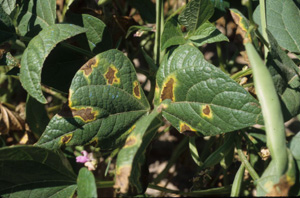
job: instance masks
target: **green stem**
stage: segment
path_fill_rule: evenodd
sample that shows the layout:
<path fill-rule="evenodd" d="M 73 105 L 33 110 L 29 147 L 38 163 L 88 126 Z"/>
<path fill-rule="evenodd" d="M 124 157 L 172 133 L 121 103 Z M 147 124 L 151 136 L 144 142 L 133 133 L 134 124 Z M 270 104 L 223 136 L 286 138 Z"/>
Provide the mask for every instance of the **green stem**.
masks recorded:
<path fill-rule="evenodd" d="M 254 82 L 255 87 L 258 99 L 261 105 L 266 130 L 267 140 L 267 145 L 270 151 L 273 160 L 275 161 L 277 169 L 277 174 L 282 175 L 286 170 L 287 166 L 288 156 L 286 146 L 286 141 L 284 123 L 281 107 L 277 93 L 271 76 L 267 68 L 262 61 L 260 57 L 254 48 L 253 44 L 248 42 L 244 44 L 248 55 L 249 60 L 253 70 Z"/>
<path fill-rule="evenodd" d="M 224 73 L 228 73 L 226 70 L 225 64 L 224 64 L 222 52 L 221 45 L 218 41 L 218 43 L 216 43 L 216 46 L 218 58 L 220 68 Z"/>
<path fill-rule="evenodd" d="M 171 14 L 166 20 L 167 21 L 176 15 L 184 9 L 185 9 L 186 5 L 187 4 L 184 5 Z"/>
<path fill-rule="evenodd" d="M 251 68 L 247 68 L 249 69 L 242 70 L 230 76 L 233 80 L 238 81 L 238 79 L 245 76 L 253 74 L 252 73 L 252 69 Z"/>
<path fill-rule="evenodd" d="M 156 24 L 155 41 L 154 49 L 155 61 L 156 65 L 158 66 L 160 62 L 161 54 L 161 38 L 163 23 L 163 0 L 157 0 L 156 3 Z"/>
<path fill-rule="evenodd" d="M 113 187 L 115 182 L 113 181 L 96 181 L 96 184 L 97 188 L 112 188 Z"/>
<path fill-rule="evenodd" d="M 205 190 L 198 190 L 189 192 L 185 192 L 173 190 L 166 188 L 151 184 L 149 184 L 148 187 L 149 188 L 157 190 L 168 193 L 172 193 L 186 196 L 197 197 L 201 196 L 216 195 L 228 195 L 230 194 L 231 186 L 229 186 L 213 188 Z"/>
<path fill-rule="evenodd" d="M 268 36 L 266 30 L 267 29 L 266 8 L 265 0 L 259 0 L 260 8 L 261 23 L 262 33 L 263 38 L 265 39 L 268 44 L 269 40 L 268 42 Z M 265 57 L 266 59 L 268 52 L 268 47 L 265 45 L 264 44 L 264 49 Z"/>
<path fill-rule="evenodd" d="M 230 197 L 238 197 L 240 193 L 241 187 L 241 186 L 243 179 L 245 167 L 244 163 L 242 163 L 237 172 L 234 179 L 232 186 Z"/>
<path fill-rule="evenodd" d="M 189 140 L 188 137 L 185 137 L 175 149 L 173 152 L 171 157 L 163 171 L 153 180 L 153 183 L 156 184 L 160 182 L 168 172 L 169 170 L 172 166 L 185 150 L 185 149 L 187 146 Z"/>

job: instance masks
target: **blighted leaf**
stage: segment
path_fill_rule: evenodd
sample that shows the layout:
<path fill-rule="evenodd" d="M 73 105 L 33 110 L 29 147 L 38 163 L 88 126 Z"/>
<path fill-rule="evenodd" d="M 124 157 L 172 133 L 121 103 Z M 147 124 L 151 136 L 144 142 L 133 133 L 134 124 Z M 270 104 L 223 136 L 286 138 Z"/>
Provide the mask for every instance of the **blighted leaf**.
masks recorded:
<path fill-rule="evenodd" d="M 172 18 L 168 20 L 165 25 L 164 28 L 162 35 L 161 41 L 162 45 L 161 50 L 163 50 L 171 46 L 185 44 L 186 42 L 186 41 L 179 25 L 176 20 L 177 19 Z"/>
<path fill-rule="evenodd" d="M 157 83 L 155 101 L 155 105 L 166 99 L 170 99 L 172 102 L 167 108 L 163 110 L 163 116 L 175 127 L 182 133 L 203 135 L 215 135 L 247 127 L 258 123 L 262 123 L 262 116 L 260 107 L 258 101 L 253 98 L 247 91 L 219 69 L 205 61 L 200 51 L 195 47 L 188 45 L 184 45 L 179 47 L 165 56 L 157 73 Z"/>
<path fill-rule="evenodd" d="M 227 37 L 220 32 L 214 25 L 208 22 L 207 22 L 203 24 L 192 34 L 192 36 L 188 38 L 192 41 L 195 46 L 199 46 L 198 47 L 208 43 L 211 43 L 225 41 L 229 41 Z"/>
<path fill-rule="evenodd" d="M 80 169 L 79 174 L 77 180 L 77 186 L 78 184 L 77 192 L 78 198 L 93 197 L 97 197 L 97 189 L 94 176 L 92 172 L 87 169 L 87 168 L 84 167 Z"/>
<path fill-rule="evenodd" d="M 123 144 L 127 136 L 132 130 L 131 126 L 143 115 L 149 110 L 149 104 L 140 86 L 136 76 L 135 70 L 130 60 L 119 51 L 115 50 L 110 50 L 96 56 L 88 61 L 76 74 L 72 82 L 69 93 L 68 106 L 65 106 L 60 113 L 53 117 L 39 141 L 37 145 L 53 149 L 58 148 L 64 145 L 80 145 L 91 144 L 98 146 L 102 149 L 112 149 Z"/>
<path fill-rule="evenodd" d="M 179 16 L 179 20 L 180 24 L 185 26 L 188 30 L 188 31 L 192 31 L 196 30 L 199 26 L 205 22 L 213 15 L 214 11 L 214 7 L 210 0 L 191 0 L 186 6 L 186 8 L 181 12 Z"/>
<path fill-rule="evenodd" d="M 14 10 L 16 2 L 16 0 L 0 0 L 0 4 L 4 11 L 9 15 L 10 15 L 13 10 Z"/>
<path fill-rule="evenodd" d="M 300 39 L 299 35 L 300 31 L 300 12 L 298 8 L 293 1 L 289 0 L 290 1 L 276 0 L 266 0 L 266 13 L 267 29 L 273 34 L 275 38 L 278 42 L 280 46 L 292 52 L 300 53 Z M 253 18 L 256 23 L 260 26 L 260 7 L 258 5 L 253 14 Z"/>
<path fill-rule="evenodd" d="M 69 24 L 56 24 L 51 26 L 47 27 L 31 40 L 28 46 L 24 52 L 21 61 L 20 80 L 23 86 L 29 94 L 40 102 L 45 103 L 47 102 L 42 93 L 41 86 L 41 72 L 44 62 L 46 58 L 54 47 L 60 42 L 78 34 L 82 33 L 86 30 L 81 27 Z"/>
<path fill-rule="evenodd" d="M 32 132 L 38 136 L 38 137 L 41 136 L 41 135 L 45 129 L 49 121 L 49 118 L 47 112 L 45 108 L 45 105 L 40 103 L 33 98 L 28 95 L 26 103 L 26 120 Z"/>
<path fill-rule="evenodd" d="M 247 34 L 250 26 L 249 21 L 247 19 L 239 10 L 235 9 L 230 9 L 230 12 L 232 17 L 234 21 L 238 26 L 237 34 L 241 35 L 242 39 L 248 38 L 251 42 L 253 36 L 250 35 L 252 34 Z"/>
<path fill-rule="evenodd" d="M 4 197 L 48 197 L 60 195 L 64 197 L 70 197 L 73 195 L 76 188 L 76 176 L 73 172 L 68 160 L 60 153 L 47 150 L 43 148 L 28 146 L 16 146 L 14 147 L 5 147 L 0 149 L 0 166 L 2 171 L 0 171 L 0 194 Z"/>
<path fill-rule="evenodd" d="M 34 36 L 38 34 L 41 30 L 48 26 L 52 26 L 55 22 L 56 14 L 56 1 L 54 0 L 31 0 L 27 1 L 23 1 L 20 13 L 18 17 L 18 29 L 21 36 L 25 36 L 29 32 L 30 36 Z"/>
<path fill-rule="evenodd" d="M 281 196 L 286 197 L 289 195 L 289 191 L 291 187 L 295 184 L 296 174 L 296 168 L 294 160 L 290 150 L 288 150 L 288 164 L 287 171 L 282 176 L 275 174 L 279 171 L 275 170 L 278 168 L 274 160 L 269 164 L 267 168 L 264 172 L 262 176 L 257 181 L 257 192 L 256 196 Z"/>
<path fill-rule="evenodd" d="M 157 116 L 161 113 L 161 109 L 169 102 L 165 100 L 165 103 L 160 106 L 155 108 L 150 114 L 143 117 L 134 125 L 134 129 L 127 138 L 125 144 L 118 154 L 116 165 L 116 170 L 115 183 L 114 187 L 122 194 L 139 194 L 144 193 L 147 187 L 148 182 L 146 177 L 143 176 L 143 172 L 142 168 L 145 161 L 145 155 L 146 149 L 154 137 L 159 126 L 161 126 L 161 122 L 158 120 L 156 120 Z"/>
<path fill-rule="evenodd" d="M 4 11 L 4 10 L 0 5 L 0 44 L 11 39 L 15 39 L 15 29 L 13 25 L 13 23 L 11 19 L 8 14 Z"/>

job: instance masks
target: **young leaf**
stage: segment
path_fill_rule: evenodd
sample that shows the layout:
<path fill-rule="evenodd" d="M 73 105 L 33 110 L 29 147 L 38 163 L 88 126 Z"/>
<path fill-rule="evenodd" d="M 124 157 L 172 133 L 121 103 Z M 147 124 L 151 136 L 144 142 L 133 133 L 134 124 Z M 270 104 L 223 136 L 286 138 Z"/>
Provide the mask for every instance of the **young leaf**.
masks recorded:
<path fill-rule="evenodd" d="M 131 193 L 134 191 L 139 194 L 144 193 L 147 185 L 143 180 L 142 172 L 141 168 L 145 161 L 145 152 L 147 147 L 151 141 L 154 137 L 157 129 L 161 124 L 160 120 L 155 120 L 160 113 L 163 106 L 167 104 L 170 101 L 165 101 L 165 103 L 160 106 L 155 108 L 150 114 L 143 117 L 137 122 L 134 129 L 131 133 L 126 140 L 125 144 L 118 154 L 116 166 L 116 175 L 115 184 L 114 188 L 118 189 L 122 194 Z M 152 128 L 148 129 L 151 125 Z"/>
<path fill-rule="evenodd" d="M 300 53 L 300 39 L 299 35 L 300 31 L 300 12 L 298 8 L 293 1 L 273 0 L 266 0 L 266 12 L 267 28 L 274 36 L 277 41 L 278 41 L 279 45 L 292 52 Z M 253 16 L 255 22 L 260 26 L 260 7 L 258 6 L 255 10 Z"/>
<path fill-rule="evenodd" d="M 8 14 L 4 11 L 2 7 L 0 5 L 0 44 L 11 39 L 14 39 L 15 37 L 15 29 L 13 25 L 13 23 L 11 19 Z"/>
<path fill-rule="evenodd" d="M 179 25 L 175 19 L 174 18 L 170 18 L 166 23 L 164 27 L 164 32 L 163 30 L 161 41 L 162 45 L 161 49 L 162 51 L 167 48 L 171 46 L 177 45 L 181 45 L 186 43 L 186 41 Z"/>
<path fill-rule="evenodd" d="M 81 27 L 69 24 L 56 24 L 46 28 L 42 31 L 35 37 L 31 40 L 28 46 L 24 52 L 21 61 L 20 80 L 23 86 L 28 92 L 29 94 L 40 102 L 45 103 L 47 102 L 42 93 L 41 86 L 40 81 L 41 83 L 41 72 L 44 62 L 46 58 L 54 47 L 60 42 L 66 39 L 76 35 L 84 32 L 86 30 Z"/>
<path fill-rule="evenodd" d="M 177 128 L 179 132 L 193 134 L 197 131 L 198 135 L 215 135 L 247 127 L 258 123 L 262 123 L 262 117 L 260 107 L 257 101 L 245 90 L 222 71 L 205 61 L 200 51 L 195 47 L 188 45 L 184 45 L 179 47 L 165 56 L 157 73 L 157 84 L 155 102 L 157 104 L 166 99 L 171 99 L 172 103 L 167 108 L 163 110 L 163 115 L 173 126 Z"/>
<path fill-rule="evenodd" d="M 56 0 L 30 0 L 28 1 L 22 1 L 22 5 L 20 13 L 17 20 L 18 22 L 18 29 L 21 36 L 25 36 L 28 32 L 32 36 L 33 36 L 37 35 L 40 31 L 46 27 L 54 24 L 55 23 L 56 13 Z"/>
<path fill-rule="evenodd" d="M 186 7 L 179 16 L 179 22 L 183 25 L 189 30 L 187 31 L 192 31 L 196 30 L 199 26 L 205 22 L 213 15 L 214 11 L 214 5 L 212 4 L 210 0 L 191 0 L 186 6 Z"/>
<path fill-rule="evenodd" d="M 77 180 L 78 189 L 77 190 L 78 198 L 93 197 L 97 197 L 97 189 L 94 176 L 92 172 L 87 169 L 87 168 L 84 167 L 80 169 L 79 174 Z"/>
<path fill-rule="evenodd" d="M 28 146 L 17 146 L 13 147 L 5 147 L 0 149 L 0 164 L 1 170 L 6 170 L 0 172 L 0 194 L 4 197 L 44 197 L 57 196 L 70 197 L 74 194 L 76 187 L 76 175 L 74 174 L 70 165 L 66 158 L 60 153 L 47 150 L 43 148 Z"/>
<path fill-rule="evenodd" d="M 10 15 L 13 10 L 14 10 L 16 2 L 16 0 L 0 0 L 0 4 L 4 11 L 9 15 Z"/>
<path fill-rule="evenodd" d="M 203 24 L 192 34 L 192 36 L 188 39 L 192 41 L 194 45 L 199 47 L 207 43 L 211 43 L 225 41 L 229 41 L 227 37 L 220 32 L 214 25 L 208 22 L 207 22 Z"/>
<path fill-rule="evenodd" d="M 92 143 L 104 150 L 112 149 L 123 144 L 128 134 L 132 130 L 131 126 L 143 115 L 149 110 L 149 104 L 137 80 L 135 70 L 131 62 L 124 54 L 117 50 L 109 50 L 91 59 L 78 71 L 73 79 L 69 92 L 68 107 L 63 108 L 61 112 L 53 117 L 37 144 L 39 146 L 55 149 L 65 145 L 82 145 Z"/>

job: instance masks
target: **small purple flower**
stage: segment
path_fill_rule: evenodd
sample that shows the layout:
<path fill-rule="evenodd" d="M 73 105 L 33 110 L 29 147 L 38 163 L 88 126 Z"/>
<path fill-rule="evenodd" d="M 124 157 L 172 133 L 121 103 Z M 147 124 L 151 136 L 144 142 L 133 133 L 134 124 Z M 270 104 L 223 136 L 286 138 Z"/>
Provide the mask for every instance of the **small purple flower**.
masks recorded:
<path fill-rule="evenodd" d="M 89 159 L 87 151 L 83 150 L 81 153 L 84 155 L 82 156 L 80 156 L 76 157 L 76 162 L 81 163 L 85 163 L 91 160 Z"/>

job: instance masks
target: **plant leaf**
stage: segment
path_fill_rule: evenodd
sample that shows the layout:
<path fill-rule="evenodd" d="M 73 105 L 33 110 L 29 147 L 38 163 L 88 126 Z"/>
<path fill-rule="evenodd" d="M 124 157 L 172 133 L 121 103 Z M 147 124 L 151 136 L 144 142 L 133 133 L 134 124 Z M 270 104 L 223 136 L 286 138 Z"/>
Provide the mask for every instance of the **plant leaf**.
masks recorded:
<path fill-rule="evenodd" d="M 205 22 L 213 15 L 214 11 L 214 6 L 211 2 L 210 0 L 191 0 L 186 6 L 186 7 L 181 13 L 179 16 L 179 20 L 180 24 L 185 26 L 189 30 L 187 31 L 192 31 L 196 30 L 199 26 Z"/>
<path fill-rule="evenodd" d="M 300 175 L 299 177 L 300 169 L 300 155 L 299 151 L 300 147 L 300 133 L 298 132 L 292 139 L 289 144 L 289 148 L 296 162 L 297 166 L 298 174 L 296 174 L 297 178 L 296 177 L 296 182 L 294 186 L 295 187 L 292 187 L 289 195 L 292 196 L 300 196 L 300 191 L 299 187 L 300 183 Z"/>
<path fill-rule="evenodd" d="M 175 127 L 182 133 L 195 134 L 196 130 L 198 135 L 215 135 L 247 127 L 258 123 L 262 123 L 262 116 L 260 107 L 258 101 L 254 99 L 251 95 L 222 71 L 205 61 L 200 51 L 195 47 L 188 45 L 184 45 L 179 47 L 165 56 L 157 73 L 157 85 L 155 99 L 155 105 L 166 99 L 171 99 L 172 103 L 167 108 L 163 110 L 163 116 Z"/>
<path fill-rule="evenodd" d="M 300 90 L 299 92 L 300 83 L 299 74 L 300 72 L 297 66 L 280 47 L 275 39 L 272 34 L 268 31 L 268 35 L 270 46 L 270 52 L 268 55 L 266 64 L 271 74 L 277 91 L 280 97 L 282 103 L 282 107 L 284 118 L 284 120 L 288 120 L 300 113 Z"/>
<path fill-rule="evenodd" d="M 98 197 L 97 194 L 97 189 L 94 176 L 92 172 L 87 169 L 87 168 L 84 167 L 80 169 L 79 174 L 77 180 L 78 189 L 77 190 L 78 198 L 93 197 Z"/>
<path fill-rule="evenodd" d="M 5 197 L 47 197 L 58 194 L 63 195 L 72 196 L 76 188 L 76 176 L 73 172 L 69 163 L 65 157 L 60 153 L 47 150 L 43 148 L 28 146 L 17 146 L 13 147 L 5 147 L 0 149 L 0 164 L 1 170 L 6 170 L 0 172 L 0 194 Z"/>
<path fill-rule="evenodd" d="M 16 0 L 0 0 L 0 4 L 4 11 L 9 15 L 10 15 L 13 10 L 14 10 L 16 2 Z"/>
<path fill-rule="evenodd" d="M 229 41 L 227 37 L 220 32 L 214 25 L 208 22 L 207 22 L 203 24 L 192 34 L 192 36 L 188 38 L 192 41 L 195 46 L 199 47 L 207 43 L 211 43 L 225 41 Z"/>
<path fill-rule="evenodd" d="M 175 19 L 174 18 L 170 18 L 166 23 L 164 27 L 164 32 L 163 30 L 161 41 L 162 45 L 161 50 L 162 51 L 167 48 L 171 46 L 177 45 L 181 45 L 186 43 L 186 41 L 179 25 Z"/>
<path fill-rule="evenodd" d="M 111 36 L 108 32 L 107 28 L 104 22 L 103 22 L 99 19 L 88 14 L 83 14 L 79 15 L 77 14 L 69 13 L 68 15 L 68 19 L 72 23 L 79 26 L 86 28 L 86 33 L 78 36 L 76 38 L 79 45 L 95 54 L 108 50 L 112 48 L 112 40 Z"/>
<path fill-rule="evenodd" d="M 41 83 L 41 72 L 44 62 L 46 58 L 54 47 L 60 42 L 66 39 L 76 35 L 84 32 L 86 30 L 81 27 L 69 24 L 56 24 L 51 26 L 47 27 L 31 40 L 28 46 L 24 52 L 21 60 L 20 79 L 22 85 L 30 95 L 42 103 L 46 103 L 47 102 L 42 93 L 41 86 L 40 81 Z"/>
<path fill-rule="evenodd" d="M 224 0 L 210 0 L 214 6 L 215 10 L 213 15 L 210 19 L 211 22 L 215 21 L 226 14 L 227 10 L 230 6 L 230 3 L 228 1 Z"/>
<path fill-rule="evenodd" d="M 165 101 L 161 106 L 157 107 L 148 115 L 146 115 L 139 120 L 137 122 L 134 129 L 127 138 L 125 144 L 118 154 L 116 165 L 116 169 L 115 184 L 114 188 L 118 189 L 122 194 L 134 194 L 138 193 L 139 194 L 144 193 L 147 187 L 148 181 L 143 178 L 142 172 L 143 174 L 142 166 L 145 162 L 145 155 L 146 149 L 154 137 L 159 126 L 161 126 L 161 121 L 156 120 L 157 116 L 161 114 L 161 109 L 170 101 Z M 151 126 L 151 129 L 147 129 Z"/>
<path fill-rule="evenodd" d="M 266 9 L 267 29 L 273 34 L 275 38 L 278 42 L 280 46 L 292 52 L 300 53 L 300 39 L 299 35 L 300 29 L 300 12 L 298 8 L 293 1 L 271 0 L 266 0 Z M 255 10 L 253 14 L 253 18 L 256 23 L 260 26 L 260 7 L 258 6 Z"/>
<path fill-rule="evenodd" d="M 135 70 L 132 64 L 128 58 L 118 50 L 109 50 L 98 55 L 90 60 L 78 71 L 73 79 L 69 92 L 68 107 L 63 108 L 59 114 L 53 117 L 39 141 L 37 145 L 53 149 L 58 148 L 65 144 L 70 145 L 82 145 L 92 143 L 104 150 L 112 149 L 123 144 L 128 134 L 132 129 L 131 126 L 143 115 L 149 110 L 149 104 L 137 80 Z"/>
<path fill-rule="evenodd" d="M 4 10 L 0 5 L 0 44 L 11 39 L 15 39 L 15 29 L 13 25 L 13 23 L 11 19 L 8 14 L 4 11 Z"/>
<path fill-rule="evenodd" d="M 18 22 L 18 29 L 21 36 L 25 36 L 29 33 L 32 37 L 36 35 L 43 29 L 48 26 L 55 24 L 56 12 L 56 1 L 54 0 L 31 0 L 27 1 L 23 1 L 22 4 L 21 10 L 17 20 Z"/>

